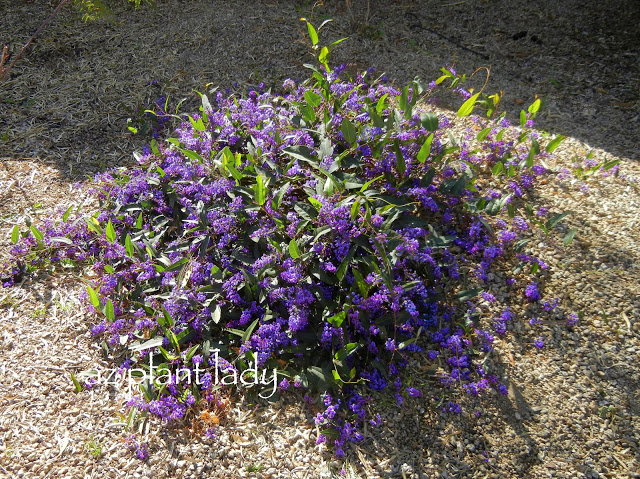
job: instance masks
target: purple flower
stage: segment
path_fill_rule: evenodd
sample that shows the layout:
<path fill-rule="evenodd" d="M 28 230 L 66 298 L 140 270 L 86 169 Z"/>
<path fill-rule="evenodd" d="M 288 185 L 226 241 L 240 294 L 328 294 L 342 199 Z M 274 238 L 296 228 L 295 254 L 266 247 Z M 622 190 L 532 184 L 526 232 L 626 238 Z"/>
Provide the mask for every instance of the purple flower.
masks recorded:
<path fill-rule="evenodd" d="M 282 390 L 286 390 L 289 389 L 290 385 L 289 381 L 285 378 L 279 383 L 278 387 Z"/>
<path fill-rule="evenodd" d="M 526 231 L 529 227 L 526 221 L 521 217 L 517 216 L 513 218 L 512 223 L 518 230 L 522 231 Z"/>
<path fill-rule="evenodd" d="M 541 296 L 538 290 L 538 285 L 534 282 L 533 282 L 528 285 L 527 286 L 525 290 L 525 296 L 529 302 L 533 302 L 537 301 L 541 299 Z"/>
<path fill-rule="evenodd" d="M 410 396 L 417 397 L 421 396 L 422 394 L 420 391 L 412 387 L 407 387 L 405 390 Z"/>
<path fill-rule="evenodd" d="M 495 296 L 487 292 L 483 292 L 479 294 L 483 299 L 491 303 L 496 301 L 496 300 Z"/>
<path fill-rule="evenodd" d="M 94 218 L 73 211 L 66 221 L 47 219 L 35 230 L 18 237 L 2 280 L 10 288 L 22 274 L 49 265 L 93 267 L 95 297 L 84 294 L 89 310 L 106 320 L 91 329 L 115 350 L 143 340 L 161 340 L 167 366 L 172 373 L 204 367 L 199 384 L 174 383 L 153 391 L 152 400 L 137 398 L 128 404 L 167 423 L 184 419 L 196 405 L 195 386 L 205 401 L 215 401 L 215 377 L 239 372 L 242 356 L 264 369 L 282 359 L 284 369 L 332 366 L 338 355 L 345 372 L 355 371 L 354 383 L 363 379 L 373 391 L 391 386 L 399 404 L 422 391 L 407 385 L 403 373 L 412 352 L 426 348 L 428 361 L 442 368 L 442 385 L 477 396 L 492 388 L 503 393 L 504 387 L 478 364 L 477 351 L 490 352 L 497 334 L 504 335 L 516 316 L 488 290 L 461 307 L 441 296 L 443 285 L 455 292 L 478 287 L 521 263 L 547 268 L 542 260 L 513 250 L 514 243 L 529 230 L 528 217 L 516 217 L 509 223 L 505 211 L 479 211 L 505 197 L 504 208 L 536 187 L 545 171 L 540 165 L 514 170 L 527 154 L 515 139 L 497 139 L 498 130 L 509 125 L 474 118 L 475 125 L 492 130 L 477 150 L 472 130 L 463 135 L 456 161 L 437 161 L 447 153 L 446 132 L 455 124 L 441 114 L 428 157 L 420 156 L 427 135 L 419 116 L 429 108 L 417 103 L 410 118 L 398 117 L 393 129 L 381 124 L 375 115 L 388 118 L 402 93 L 369 71 L 349 78 L 342 66 L 320 72 L 323 83 L 285 81 L 279 95 L 270 94 L 263 83 L 244 96 L 221 89 L 203 114 L 184 115 L 175 135 L 180 146 L 165 142 L 145 146 L 136 166 L 99 173 L 89 187 L 99 207 Z M 318 437 L 333 447 L 337 456 L 344 455 L 349 443 L 362 440 L 361 427 L 382 422 L 368 412 L 369 399 L 346 386 L 324 397 L 316 423 L 335 432 Z M 163 98 L 152 107 L 162 118 L 148 117 L 156 134 L 169 115 Z M 527 303 L 541 300 L 537 278 L 522 283 Z M 345 118 L 358 132 L 346 157 Z M 278 378 L 280 391 L 302 386 L 301 379 Z M 123 371 L 149 359 L 151 349 L 125 362 Z M 204 341 L 219 345 L 224 355 L 205 354 Z M 312 389 L 304 390 L 305 402 L 319 404 Z M 539 310 L 554 311 L 558 301 L 549 299 Z M 460 413 L 460 405 L 445 401 L 445 411 Z M 466 189 L 470 167 L 479 180 Z M 470 92 L 456 84 L 454 92 L 468 99 Z M 416 84 L 408 88 L 410 102 L 417 98 Z M 570 314 L 566 325 L 573 326 L 578 318 Z M 492 175 L 499 161 L 503 166 L 501 174 Z M 368 182 L 368 191 L 358 191 L 357 185 Z M 16 271 L 16 260 L 30 263 Z M 142 458 L 147 450 L 136 444 Z M 473 319 L 484 316 L 482 327 Z M 539 218 L 547 213 L 538 207 Z M 420 335 L 420 344 L 410 341 Z M 199 354 L 186 358 L 200 347 Z"/>
<path fill-rule="evenodd" d="M 441 408 L 445 412 L 452 412 L 456 414 L 460 414 L 462 411 L 462 409 L 460 405 L 456 403 L 449 401 L 446 405 Z"/>

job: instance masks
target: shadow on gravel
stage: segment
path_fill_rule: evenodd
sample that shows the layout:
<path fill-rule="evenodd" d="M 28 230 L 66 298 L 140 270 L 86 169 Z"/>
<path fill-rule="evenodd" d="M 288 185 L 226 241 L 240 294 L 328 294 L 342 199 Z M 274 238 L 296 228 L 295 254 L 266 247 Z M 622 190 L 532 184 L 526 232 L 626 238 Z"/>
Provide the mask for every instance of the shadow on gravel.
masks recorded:
<path fill-rule="evenodd" d="M 246 11 L 229 2 L 158 0 L 157 7 L 135 11 L 121 7 L 116 11 L 118 23 L 83 24 L 71 8 L 66 10 L 49 26 L 0 87 L 0 158 L 38 158 L 57 165 L 61 172 L 72 178 L 132 161 L 132 151 L 141 148 L 151 137 L 132 136 L 127 127 L 127 117 L 140 127 L 149 122 L 143 111 L 152 108 L 157 99 L 169 96 L 172 109 L 185 97 L 182 112 L 195 108 L 198 97 L 192 90 L 206 91 L 209 85 L 242 91 L 264 82 L 266 87 L 278 88 L 287 77 L 300 80 L 309 76 L 301 64 L 313 61 L 302 39 L 301 15 L 317 23 L 326 18 L 335 19 L 324 38 L 327 42 L 346 36 L 350 38 L 335 50 L 334 64 L 352 63 L 355 70 L 374 66 L 401 86 L 418 75 L 426 81 L 437 78 L 441 67 L 454 65 L 457 71 L 469 74 L 482 65 L 493 67 L 487 92 L 504 91 L 503 106 L 515 122 L 520 110 L 532 102 L 536 94 L 548 101 L 538 121 L 539 128 L 574 137 L 613 154 L 637 158 L 634 132 L 640 131 L 640 2 L 629 0 L 606 3 L 594 1 L 534 2 L 504 0 L 453 2 L 420 1 L 388 2 L 353 0 L 351 10 L 340 0 L 311 11 L 311 2 L 267 0 L 253 2 Z M 0 0 L 0 43 L 8 43 L 13 56 L 53 9 L 53 3 Z M 481 71 L 471 84 L 478 88 L 485 80 Z"/>

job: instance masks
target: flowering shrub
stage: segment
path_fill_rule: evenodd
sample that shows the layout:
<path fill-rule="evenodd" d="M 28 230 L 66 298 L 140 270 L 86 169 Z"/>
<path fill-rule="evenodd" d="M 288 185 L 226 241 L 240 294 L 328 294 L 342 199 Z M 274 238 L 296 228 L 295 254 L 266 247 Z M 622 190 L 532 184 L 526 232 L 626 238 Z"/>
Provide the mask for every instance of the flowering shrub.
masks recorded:
<path fill-rule="evenodd" d="M 91 214 L 67 210 L 60 221 L 13 231 L 15 263 L 5 287 L 27 271 L 53 264 L 76 266 L 89 263 L 95 275 L 86 293 L 99 322 L 91 330 L 113 350 L 127 352 L 124 367 L 165 375 L 201 371 L 201 383 L 154 381 L 141 385 L 145 397 L 133 400 L 131 407 L 170 421 L 183 418 L 190 407 L 215 395 L 218 374 L 251 374 L 251 367 L 279 370 L 279 390 L 303 387 L 322 402 L 316 421 L 339 457 L 348 441 L 361 439 L 359 427 L 365 420 L 378 425 L 381 417 L 369 414 L 367 390 L 392 389 L 399 404 L 424 393 L 404 381 L 402 370 L 411 352 L 420 352 L 424 361 L 438 366 L 443 388 L 459 387 L 474 396 L 493 389 L 505 394 L 506 389 L 479 358 L 491 349 L 495 335 L 504 335 L 519 316 L 495 297 L 496 281 L 508 284 L 514 304 L 536 305 L 542 300 L 544 262 L 522 252 L 536 224 L 547 234 L 566 214 L 551 216 L 526 202 L 540 177 L 549 173 L 543 163 L 562 139 L 552 139 L 543 151 L 540 137 L 530 129 L 540 101 L 521 114 L 521 128 L 510 128 L 503 116 L 496 116 L 497 95 L 489 97 L 462 89 L 465 78 L 449 68 L 429 86 L 416 81 L 399 91 L 367 71 L 354 78 L 343 78 L 342 68 L 330 69 L 321 49 L 321 66 L 306 83 L 284 82 L 284 94 L 250 92 L 245 99 L 218 93 L 213 103 L 203 94 L 201 114 L 185 116 L 175 138 L 152 143 L 138 159 L 139 167 L 99 173 L 89 187 L 101 206 Z M 485 109 L 488 118 L 474 118 L 461 138 L 452 134 L 453 121 L 430 111 L 428 98 L 446 84 L 466 98 L 457 116 L 468 116 L 475 107 Z M 557 307 L 557 300 L 533 309 L 540 316 Z M 460 412 L 459 404 L 446 402 L 445 411 Z"/>

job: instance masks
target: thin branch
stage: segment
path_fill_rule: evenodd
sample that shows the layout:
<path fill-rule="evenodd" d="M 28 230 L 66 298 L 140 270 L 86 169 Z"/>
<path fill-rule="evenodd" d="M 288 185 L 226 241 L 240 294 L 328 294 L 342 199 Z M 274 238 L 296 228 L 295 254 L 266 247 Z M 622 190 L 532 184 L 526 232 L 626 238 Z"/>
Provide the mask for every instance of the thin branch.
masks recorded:
<path fill-rule="evenodd" d="M 16 63 L 24 54 L 34 40 L 42 31 L 54 18 L 65 4 L 69 3 L 70 0 L 61 0 L 49 17 L 42 23 L 13 60 L 6 69 L 3 65 L 8 56 L 7 52 L 8 48 L 7 44 L 4 46 L 2 58 L 0 62 L 0 83 L 4 81 L 10 70 L 14 67 Z"/>

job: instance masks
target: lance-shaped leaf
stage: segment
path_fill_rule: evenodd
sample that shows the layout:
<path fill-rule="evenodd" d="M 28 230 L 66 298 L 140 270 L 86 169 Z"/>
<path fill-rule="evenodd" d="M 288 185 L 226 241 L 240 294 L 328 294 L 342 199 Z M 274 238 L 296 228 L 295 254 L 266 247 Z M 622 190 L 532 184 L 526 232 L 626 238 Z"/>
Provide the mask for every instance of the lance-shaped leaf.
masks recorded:
<path fill-rule="evenodd" d="M 20 231 L 18 225 L 14 225 L 13 230 L 12 228 L 11 240 L 13 244 L 16 244 L 19 240 L 20 235 Z"/>
<path fill-rule="evenodd" d="M 426 139 L 418 153 L 417 158 L 420 163 L 424 163 L 429 156 L 431 152 L 431 147 L 434 136 L 432 132 Z"/>
<path fill-rule="evenodd" d="M 295 239 L 292 239 L 289 244 L 289 252 L 292 258 L 296 259 L 300 257 L 300 251 L 297 243 Z"/>
<path fill-rule="evenodd" d="M 116 238 L 116 233 L 112 223 L 110 219 L 105 230 L 105 235 L 109 242 L 114 243 L 114 242 Z"/>
<path fill-rule="evenodd" d="M 457 113 L 457 117 L 464 117 L 470 115 L 472 112 L 478 97 L 479 97 L 480 93 L 476 93 L 466 100 L 460 108 Z"/>
<path fill-rule="evenodd" d="M 262 175 L 258 175 L 256 179 L 256 183 L 253 188 L 254 192 L 254 200 L 257 204 L 261 206 L 265 204 L 266 198 L 266 188 L 264 182 L 264 178 Z"/>
<path fill-rule="evenodd" d="M 439 125 L 439 121 L 437 115 L 430 113 L 422 113 L 420 116 L 422 126 L 428 131 L 433 132 L 437 130 Z"/>
<path fill-rule="evenodd" d="M 87 286 L 87 292 L 89 296 L 90 301 L 94 308 L 99 309 L 101 305 L 100 299 L 95 291 L 91 286 Z"/>
<path fill-rule="evenodd" d="M 341 130 L 345 139 L 347 143 L 351 144 L 355 143 L 357 137 L 357 133 L 355 127 L 348 119 L 344 118 L 341 125 Z"/>

